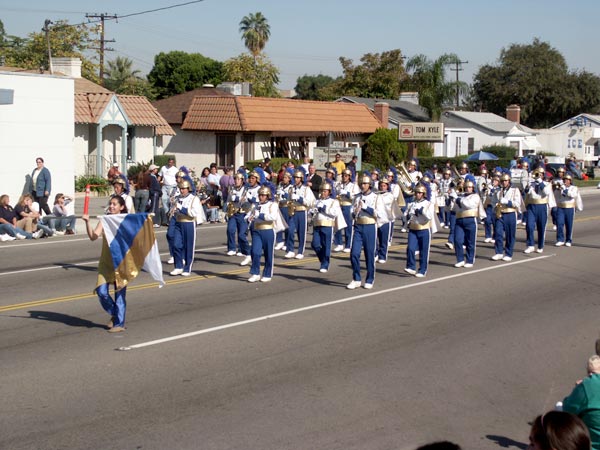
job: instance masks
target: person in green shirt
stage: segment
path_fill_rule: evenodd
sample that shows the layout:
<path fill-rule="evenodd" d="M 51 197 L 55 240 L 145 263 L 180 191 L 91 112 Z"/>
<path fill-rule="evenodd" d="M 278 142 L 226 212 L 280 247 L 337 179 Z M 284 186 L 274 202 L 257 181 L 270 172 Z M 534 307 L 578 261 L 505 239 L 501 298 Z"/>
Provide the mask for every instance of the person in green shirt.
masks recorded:
<path fill-rule="evenodd" d="M 562 407 L 563 411 L 571 413 L 580 417 L 589 429 L 593 450 L 600 450 L 600 356 L 594 355 L 589 358 L 587 367 L 588 375 L 585 379 L 578 381 L 571 394 L 564 399 Z"/>

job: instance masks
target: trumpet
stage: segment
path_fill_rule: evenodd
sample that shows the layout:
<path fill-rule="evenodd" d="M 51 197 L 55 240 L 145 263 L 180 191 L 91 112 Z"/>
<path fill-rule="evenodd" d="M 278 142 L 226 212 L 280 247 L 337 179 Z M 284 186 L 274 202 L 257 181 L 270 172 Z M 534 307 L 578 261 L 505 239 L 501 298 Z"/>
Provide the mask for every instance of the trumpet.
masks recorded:
<path fill-rule="evenodd" d="M 412 178 L 405 165 L 404 162 L 402 162 L 395 167 L 398 169 L 398 184 L 403 192 L 408 196 L 413 196 L 414 194 L 413 186 L 413 182 Z"/>

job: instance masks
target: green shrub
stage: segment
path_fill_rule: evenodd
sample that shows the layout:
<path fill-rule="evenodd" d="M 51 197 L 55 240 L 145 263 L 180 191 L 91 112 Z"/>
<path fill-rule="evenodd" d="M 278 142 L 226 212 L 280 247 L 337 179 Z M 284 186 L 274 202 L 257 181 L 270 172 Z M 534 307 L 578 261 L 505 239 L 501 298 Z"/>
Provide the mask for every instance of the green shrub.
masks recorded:
<path fill-rule="evenodd" d="M 158 166 L 160 168 L 166 165 L 167 165 L 169 158 L 174 158 L 175 160 L 175 164 L 177 167 L 176 160 L 176 159 L 174 155 L 162 154 L 164 155 L 158 155 L 154 156 L 154 164 Z"/>
<path fill-rule="evenodd" d="M 133 180 L 137 181 L 137 178 L 140 172 L 143 172 L 147 170 L 151 163 L 149 162 L 146 163 L 142 161 L 134 165 L 131 165 L 127 170 L 127 177 L 130 182 Z"/>
<path fill-rule="evenodd" d="M 109 182 L 105 178 L 97 176 L 80 176 L 75 178 L 75 192 L 85 192 L 86 187 L 88 184 L 91 185 L 91 190 L 100 194 L 104 195 L 108 195 L 111 189 Z"/>

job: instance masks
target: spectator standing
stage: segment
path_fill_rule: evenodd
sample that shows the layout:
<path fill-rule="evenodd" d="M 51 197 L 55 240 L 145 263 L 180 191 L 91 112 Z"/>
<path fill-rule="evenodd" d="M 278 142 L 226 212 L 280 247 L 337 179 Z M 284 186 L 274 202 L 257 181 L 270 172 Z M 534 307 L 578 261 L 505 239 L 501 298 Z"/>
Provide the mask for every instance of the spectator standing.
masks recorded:
<path fill-rule="evenodd" d="M 174 195 L 176 188 L 177 188 L 176 175 L 179 170 L 175 165 L 175 158 L 169 158 L 167 164 L 160 169 L 159 175 L 159 180 L 162 185 L 162 195 L 161 199 L 164 210 L 168 212 L 170 208 L 170 204 L 169 204 L 171 196 Z"/>
<path fill-rule="evenodd" d="M 264 160 L 263 166 L 263 170 L 267 179 L 272 181 L 273 170 L 271 166 L 271 158 L 266 157 Z"/>
<path fill-rule="evenodd" d="M 346 168 L 350 170 L 354 173 L 356 173 L 357 168 L 356 168 L 358 160 L 358 158 L 356 155 L 352 157 L 351 161 L 346 164 Z"/>
<path fill-rule="evenodd" d="M 134 200 L 134 210 L 138 213 L 142 213 L 146 212 L 146 210 L 150 196 L 150 187 L 152 182 L 149 170 L 143 170 L 139 172 L 137 179 Z"/>
<path fill-rule="evenodd" d="M 148 171 L 150 175 L 150 186 L 149 190 L 150 196 L 150 210 L 154 215 L 152 218 L 155 229 L 161 227 L 161 204 L 160 200 L 162 193 L 161 187 L 158 178 L 158 166 L 151 164 L 149 167 Z"/>
<path fill-rule="evenodd" d="M 337 174 L 341 174 L 346 167 L 346 165 L 342 159 L 341 160 L 341 156 L 339 153 L 335 155 L 335 160 L 329 164 L 335 168 Z"/>
<path fill-rule="evenodd" d="M 51 213 L 48 203 L 48 199 L 51 191 L 51 175 L 49 170 L 44 165 L 44 159 L 39 156 L 36 160 L 36 167 L 32 172 L 31 176 L 32 180 L 32 187 L 31 191 L 34 201 L 38 202 L 40 208 L 45 214 L 50 215 Z"/>
<path fill-rule="evenodd" d="M 112 183 L 115 179 L 121 175 L 122 175 L 121 171 L 119 169 L 119 164 L 115 162 L 108 171 L 107 176 L 108 181 Z"/>
<path fill-rule="evenodd" d="M 232 166 L 225 169 L 224 174 L 220 179 L 219 184 L 222 197 L 223 201 L 224 206 L 229 200 L 228 196 L 229 192 L 229 188 L 234 185 L 233 170 L 233 166 Z M 222 207 L 225 209 L 225 206 Z"/>
<path fill-rule="evenodd" d="M 219 184 L 221 176 L 218 174 L 218 170 L 217 165 L 213 163 L 210 167 L 209 173 L 207 177 L 209 193 L 211 195 L 216 195 L 220 188 L 220 184 Z"/>
<path fill-rule="evenodd" d="M 306 180 L 308 181 L 305 183 L 309 186 L 312 191 L 315 198 L 319 198 L 320 192 L 320 188 L 323 180 L 321 176 L 316 173 L 316 167 L 313 163 L 309 164 L 308 173 Z M 336 185 L 334 179 L 332 186 Z"/>
<path fill-rule="evenodd" d="M 69 215 L 66 206 L 73 200 L 70 198 L 65 196 L 61 193 L 58 193 L 55 197 L 54 205 L 52 213 L 55 218 L 54 219 L 51 225 L 55 233 L 60 235 L 61 234 L 74 235 L 75 231 L 76 215 Z"/>

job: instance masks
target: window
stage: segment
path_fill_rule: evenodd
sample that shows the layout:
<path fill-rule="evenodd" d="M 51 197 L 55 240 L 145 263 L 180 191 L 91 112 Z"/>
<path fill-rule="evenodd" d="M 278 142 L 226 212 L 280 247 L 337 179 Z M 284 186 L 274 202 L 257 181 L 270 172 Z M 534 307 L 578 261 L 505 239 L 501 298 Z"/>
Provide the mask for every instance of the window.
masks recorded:
<path fill-rule="evenodd" d="M 455 141 L 456 153 L 457 156 L 461 154 L 462 142 L 462 137 L 458 136 Z"/>
<path fill-rule="evenodd" d="M 217 135 L 217 144 L 216 161 L 217 165 L 221 167 L 225 167 L 230 166 L 235 164 L 235 152 L 236 136 L 233 134 L 226 134 L 222 135 Z"/>
<path fill-rule="evenodd" d="M 247 134 L 243 135 L 243 153 L 244 163 L 253 159 L 254 139 L 255 139 L 254 135 L 245 135 Z"/>
<path fill-rule="evenodd" d="M 471 137 L 469 138 L 468 139 L 468 153 L 472 153 L 474 152 L 475 142 L 475 138 Z"/>

